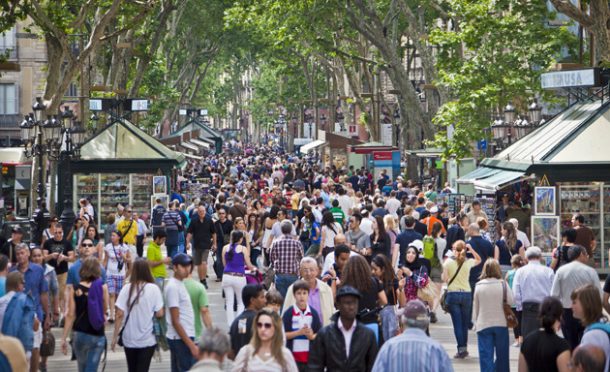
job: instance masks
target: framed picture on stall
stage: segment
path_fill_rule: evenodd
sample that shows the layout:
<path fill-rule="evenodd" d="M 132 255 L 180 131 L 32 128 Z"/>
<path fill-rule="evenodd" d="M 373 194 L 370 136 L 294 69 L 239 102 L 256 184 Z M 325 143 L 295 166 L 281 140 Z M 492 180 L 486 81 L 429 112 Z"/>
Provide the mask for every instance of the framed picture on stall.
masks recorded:
<path fill-rule="evenodd" d="M 559 245 L 560 239 L 560 216 L 531 216 L 531 242 L 533 246 L 537 246 L 541 249 L 543 253 L 551 253 L 553 249 Z"/>
<path fill-rule="evenodd" d="M 164 176 L 154 176 L 153 179 L 153 194 L 167 194 L 167 178 Z"/>
<path fill-rule="evenodd" d="M 535 215 L 545 215 L 552 216 L 556 215 L 556 187 L 540 186 L 542 187 L 535 187 L 534 196 L 535 210 Z"/>

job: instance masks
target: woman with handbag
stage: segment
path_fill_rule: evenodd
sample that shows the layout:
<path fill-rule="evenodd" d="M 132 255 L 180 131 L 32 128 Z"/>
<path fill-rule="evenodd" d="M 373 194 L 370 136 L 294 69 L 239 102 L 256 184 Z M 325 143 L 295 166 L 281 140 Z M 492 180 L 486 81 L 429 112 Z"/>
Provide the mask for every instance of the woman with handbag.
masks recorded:
<path fill-rule="evenodd" d="M 123 244 L 121 232 L 116 231 L 111 232 L 111 240 L 104 248 L 104 255 L 103 266 L 105 267 L 107 275 L 107 284 L 110 297 L 110 310 L 109 323 L 114 323 L 115 300 L 123 287 L 127 271 L 127 269 L 131 263 L 131 257 L 130 250 L 127 246 Z"/>
<path fill-rule="evenodd" d="M 334 252 L 335 245 L 334 244 L 334 239 L 337 234 L 343 233 L 343 230 L 340 224 L 335 221 L 333 214 L 329 210 L 323 214 L 322 220 L 320 248 L 323 248 L 318 251 L 317 257 L 322 257 L 324 260 L 328 254 Z"/>
<path fill-rule="evenodd" d="M 147 260 L 143 258 L 137 258 L 134 262 L 129 284 L 125 285 L 120 292 L 116 304 L 116 320 L 111 348 L 114 352 L 117 343 L 124 348 L 129 372 L 148 372 L 157 344 L 156 339 L 153 333 L 153 317 L 160 318 L 164 316 L 164 305 L 162 293 L 154 281 Z M 125 322 L 122 321 L 125 316 Z"/>
<path fill-rule="evenodd" d="M 108 293 L 101 280 L 101 270 L 98 259 L 89 256 L 83 261 L 79 272 L 80 282 L 74 288 L 74 295 L 68 299 L 68 308 L 65 320 L 61 347 L 63 353 L 67 356 L 68 346 L 67 337 L 73 330 L 72 345 L 77 361 L 79 372 L 96 372 L 106 345 L 106 339 L 104 331 L 104 312 L 108 303 Z"/>
<path fill-rule="evenodd" d="M 311 206 L 308 205 L 303 208 L 303 217 L 301 221 L 302 228 L 299 239 L 303 245 L 306 256 L 317 257 L 320 250 L 321 235 L 320 230 L 320 226 L 318 222 L 316 222 Z"/>
<path fill-rule="evenodd" d="M 515 326 L 512 321 L 516 322 L 516 318 L 509 306 L 514 303 L 512 292 L 507 283 L 502 278 L 502 271 L 498 261 L 492 258 L 488 258 L 483 267 L 479 282 L 476 284 L 473 303 L 473 318 L 478 338 L 480 372 L 509 372 L 509 338 L 508 325 Z M 507 319 L 505 311 L 506 306 L 511 318 Z"/>
<path fill-rule="evenodd" d="M 481 262 L 481 258 L 476 251 L 462 240 L 458 240 L 453 245 L 453 253 L 454 259 L 448 259 L 444 262 L 442 275 L 443 281 L 448 282 L 446 295 L 443 295 L 445 304 L 442 309 L 447 309 L 451 317 L 458 351 L 453 358 L 462 359 L 469 355 L 467 350 L 468 340 L 468 330 L 471 319 L 472 299 L 470 283 L 469 282 L 470 270 Z M 475 258 L 467 259 L 466 255 L 467 249 Z M 441 305 L 443 302 L 443 298 L 441 298 Z"/>
<path fill-rule="evenodd" d="M 428 267 L 424 258 L 419 256 L 419 251 L 416 247 L 411 245 L 408 248 L 406 252 L 406 263 L 399 270 L 399 276 L 401 280 L 399 285 L 403 286 L 406 299 L 406 302 L 417 299 L 427 302 L 429 306 L 433 306 L 428 298 L 419 298 L 418 294 L 420 289 L 425 288 L 430 282 Z"/>
<path fill-rule="evenodd" d="M 397 334 L 399 327 L 396 311 L 397 307 L 403 307 L 407 304 L 404 288 L 400 288 L 398 279 L 394 273 L 390 260 L 384 254 L 379 254 L 372 259 L 371 266 L 373 275 L 380 281 L 384 290 L 388 303 L 380 312 L 383 341 L 386 341 Z"/>

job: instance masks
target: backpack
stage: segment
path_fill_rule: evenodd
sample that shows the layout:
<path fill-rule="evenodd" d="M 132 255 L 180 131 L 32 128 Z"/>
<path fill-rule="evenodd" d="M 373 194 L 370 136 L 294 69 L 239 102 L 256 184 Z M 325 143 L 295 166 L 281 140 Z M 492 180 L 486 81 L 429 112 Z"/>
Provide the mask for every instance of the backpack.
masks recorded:
<path fill-rule="evenodd" d="M 610 344 L 610 323 L 604 322 L 597 322 L 590 325 L 586 328 L 585 329 L 584 333 L 585 333 L 592 330 L 600 330 L 605 331 L 608 337 Z"/>
<path fill-rule="evenodd" d="M 87 296 L 88 318 L 90 325 L 96 330 L 101 330 L 103 327 L 105 322 L 104 315 L 103 296 L 102 279 L 98 278 L 91 285 Z"/>
<path fill-rule="evenodd" d="M 423 245 L 423 253 L 422 251 L 423 256 L 431 262 L 432 267 L 440 267 L 440 263 L 437 256 L 437 245 L 435 240 L 431 235 L 427 235 L 422 239 Z"/>
<path fill-rule="evenodd" d="M 10 301 L 5 312 L 1 329 L 2 334 L 18 338 L 26 351 L 31 351 L 33 347 L 34 337 L 33 324 L 36 307 L 32 297 L 22 292 L 17 292 Z"/>

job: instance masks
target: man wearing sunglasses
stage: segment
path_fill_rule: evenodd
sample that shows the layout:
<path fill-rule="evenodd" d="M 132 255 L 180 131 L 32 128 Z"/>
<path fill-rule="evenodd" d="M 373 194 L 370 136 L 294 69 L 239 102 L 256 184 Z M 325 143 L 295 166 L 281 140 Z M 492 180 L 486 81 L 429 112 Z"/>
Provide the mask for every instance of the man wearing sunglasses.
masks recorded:
<path fill-rule="evenodd" d="M 82 263 L 86 258 L 93 256 L 96 252 L 96 248 L 91 239 L 87 238 L 83 239 L 79 248 L 79 257 L 70 268 L 68 272 L 66 283 L 66 298 L 70 298 L 73 292 L 73 287 L 78 285 L 80 282 L 80 274 L 79 274 Z M 106 284 L 106 272 L 101 263 L 100 264 L 102 281 L 105 286 Z"/>

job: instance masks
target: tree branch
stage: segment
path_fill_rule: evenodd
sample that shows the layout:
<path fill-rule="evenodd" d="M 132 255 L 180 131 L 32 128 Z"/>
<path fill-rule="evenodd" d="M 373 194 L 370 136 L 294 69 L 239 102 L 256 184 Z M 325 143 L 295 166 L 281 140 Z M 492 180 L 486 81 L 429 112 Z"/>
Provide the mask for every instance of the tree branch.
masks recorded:
<path fill-rule="evenodd" d="M 551 0 L 551 3 L 555 6 L 556 10 L 564 14 L 579 23 L 584 27 L 588 27 L 593 25 L 593 21 L 590 16 L 586 14 L 574 5 L 568 0 Z"/>

